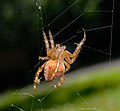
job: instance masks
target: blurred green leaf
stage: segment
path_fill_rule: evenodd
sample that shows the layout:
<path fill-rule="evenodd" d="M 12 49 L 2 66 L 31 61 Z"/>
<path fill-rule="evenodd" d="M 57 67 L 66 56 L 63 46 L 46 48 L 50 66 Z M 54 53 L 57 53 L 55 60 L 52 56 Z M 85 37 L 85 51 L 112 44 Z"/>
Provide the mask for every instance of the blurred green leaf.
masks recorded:
<path fill-rule="evenodd" d="M 75 71 L 71 73 L 75 73 L 75 76 L 68 76 L 68 77 L 64 84 L 59 88 L 49 93 L 48 87 L 51 88 L 45 84 L 41 84 L 40 88 L 36 94 L 33 91 L 33 87 L 31 86 L 26 87 L 22 89 L 18 89 L 17 92 L 13 91 L 6 92 L 6 93 L 0 96 L 0 102 L 1 100 L 0 106 L 0 110 L 5 111 L 10 107 L 11 109 L 10 111 L 15 108 L 9 106 L 12 104 L 14 104 L 26 110 L 30 110 L 32 102 L 34 98 L 33 110 L 34 109 L 33 111 L 36 111 L 41 109 L 40 104 L 42 103 L 44 110 L 45 111 L 55 111 L 53 110 L 62 111 L 68 111 L 69 106 L 70 107 L 69 111 L 78 110 L 83 111 L 81 110 L 90 111 L 95 111 L 93 110 L 102 111 L 114 111 L 114 109 L 118 109 L 116 111 L 120 110 L 119 106 L 120 102 L 120 94 L 119 96 L 120 90 L 120 70 L 119 65 L 113 65 L 115 66 L 104 68 L 102 65 L 103 69 L 96 68 L 91 68 L 88 70 L 87 68 L 85 72 L 80 74 L 81 70 Z M 40 103 L 37 99 L 37 98 L 41 98 L 42 102 Z M 96 70 L 94 71 L 89 71 L 91 70 Z"/>

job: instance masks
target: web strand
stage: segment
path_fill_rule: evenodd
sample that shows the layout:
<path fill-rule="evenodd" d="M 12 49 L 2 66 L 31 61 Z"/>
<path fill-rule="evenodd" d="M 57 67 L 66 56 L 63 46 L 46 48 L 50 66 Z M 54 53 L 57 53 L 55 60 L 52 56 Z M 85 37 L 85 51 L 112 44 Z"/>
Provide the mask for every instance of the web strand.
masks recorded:
<path fill-rule="evenodd" d="M 112 56 L 112 45 L 113 33 L 113 26 L 114 14 L 115 2 L 115 0 L 113 0 L 113 1 L 112 5 L 113 3 L 112 10 L 113 13 L 112 14 L 111 26 L 112 24 L 111 31 L 110 44 L 110 49 L 109 54 L 110 52 L 110 57 L 109 61 L 111 62 Z"/>
<path fill-rule="evenodd" d="M 77 18 L 72 21 L 67 25 L 54 35 L 53 38 L 56 36 L 68 27 L 76 21 L 82 16 L 86 13 L 83 12 L 82 14 L 77 17 Z"/>
<path fill-rule="evenodd" d="M 42 99 L 39 100 L 42 102 L 53 90 L 54 89 L 50 89 L 45 95 L 45 97 L 44 95 Z"/>
<path fill-rule="evenodd" d="M 64 14 L 71 8 L 80 1 L 78 0 L 76 0 L 74 3 L 67 8 L 57 16 L 56 15 L 55 19 L 54 19 L 47 25 L 45 26 L 41 25 L 43 26 L 39 29 L 45 28 L 51 25 L 52 23 L 53 25 L 53 21 L 54 22 Z M 42 10 L 42 9 L 41 8 L 41 10 Z M 41 14 L 42 14 L 42 13 L 41 12 Z"/>
<path fill-rule="evenodd" d="M 43 23 L 43 19 L 42 8 L 42 4 L 41 0 L 39 0 L 36 2 L 36 6 L 38 7 L 40 13 L 40 17 L 42 28 L 41 27 L 42 31 L 44 30 L 43 26 L 44 24 Z"/>
<path fill-rule="evenodd" d="M 95 10 L 85 9 L 85 12 L 93 12 L 97 13 L 95 12 L 100 13 L 110 13 L 114 11 L 112 10 Z"/>
<path fill-rule="evenodd" d="M 13 104 L 11 104 L 8 110 L 9 111 L 10 111 L 10 108 L 13 107 L 16 109 L 20 110 L 21 111 L 26 111 L 24 110 L 18 106 L 17 106 Z"/>
<path fill-rule="evenodd" d="M 47 25 L 49 26 L 61 16 L 66 12 L 77 3 L 80 1 L 78 0 L 76 1 L 66 9 L 61 13 L 54 19 Z"/>

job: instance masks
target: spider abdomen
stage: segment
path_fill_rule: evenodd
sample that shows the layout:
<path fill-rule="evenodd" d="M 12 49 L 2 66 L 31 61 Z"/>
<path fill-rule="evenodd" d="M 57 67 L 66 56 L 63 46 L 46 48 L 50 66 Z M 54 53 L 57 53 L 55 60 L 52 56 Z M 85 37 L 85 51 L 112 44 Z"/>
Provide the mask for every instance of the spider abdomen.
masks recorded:
<path fill-rule="evenodd" d="M 47 81 L 51 81 L 60 76 L 64 73 L 65 69 L 65 67 L 62 61 L 57 59 L 58 60 L 49 60 L 46 64 L 44 68 L 44 72 L 45 80 Z"/>

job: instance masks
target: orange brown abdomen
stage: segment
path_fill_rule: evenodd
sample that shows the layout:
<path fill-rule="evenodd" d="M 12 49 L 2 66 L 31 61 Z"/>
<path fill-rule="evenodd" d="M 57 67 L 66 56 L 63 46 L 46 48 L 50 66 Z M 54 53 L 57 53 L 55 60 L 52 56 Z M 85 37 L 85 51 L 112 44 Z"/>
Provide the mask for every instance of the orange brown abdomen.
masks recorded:
<path fill-rule="evenodd" d="M 60 60 L 49 60 L 46 64 L 44 70 L 44 74 L 46 82 L 47 81 L 51 81 L 60 76 L 64 73 L 65 69 L 65 67 L 62 61 Z"/>

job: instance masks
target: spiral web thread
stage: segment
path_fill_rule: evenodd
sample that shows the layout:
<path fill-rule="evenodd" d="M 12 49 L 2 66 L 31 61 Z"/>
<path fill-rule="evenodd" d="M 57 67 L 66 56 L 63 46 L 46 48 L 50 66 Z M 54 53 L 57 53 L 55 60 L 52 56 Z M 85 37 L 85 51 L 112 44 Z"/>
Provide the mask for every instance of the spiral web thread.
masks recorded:
<path fill-rule="evenodd" d="M 112 10 L 94 10 L 84 9 L 84 11 L 77 17 L 67 25 L 60 30 L 60 31 L 56 33 L 53 37 L 55 37 L 64 30 L 72 24 L 82 16 L 86 13 L 92 13 L 90 12 L 95 13 L 93 12 L 98 13 L 111 13 L 111 24 L 107 26 L 98 27 L 89 29 L 86 29 L 86 32 L 100 30 L 110 28 L 111 32 L 109 44 L 109 52 L 106 52 L 89 46 L 85 45 L 82 47 L 85 47 L 89 49 L 90 50 L 96 51 L 96 52 L 105 54 L 105 55 L 109 56 L 109 62 L 111 62 L 112 52 L 112 47 L 113 31 L 113 26 L 114 22 L 113 24 L 114 12 L 114 8 L 115 0 L 113 0 L 112 3 Z M 43 104 L 42 106 L 42 101 L 51 93 L 55 90 L 53 89 L 49 89 L 45 95 L 41 98 L 38 98 L 34 96 L 36 95 L 29 93 L 31 92 L 22 92 L 22 93 L 17 91 L 11 94 L 11 96 L 17 95 L 21 95 L 28 96 L 32 98 L 30 109 L 30 111 L 34 111 L 33 107 L 34 105 L 34 101 L 37 100 L 40 105 L 40 111 L 44 111 Z M 60 16 L 61 17 L 63 15 L 70 9 L 80 1 L 81 0 L 77 0 L 73 3 L 66 9 L 62 12 L 56 17 L 46 26 L 44 26 L 43 22 L 42 11 L 43 11 L 42 8 L 42 4 L 40 0 L 38 0 L 36 3 L 37 6 L 40 12 L 40 18 L 42 26 L 41 28 L 39 27 L 38 26 L 38 31 L 40 31 L 40 28 L 43 31 L 45 27 L 47 27 L 54 23 L 54 21 L 58 20 Z M 16 109 L 21 111 L 25 111 L 23 107 L 22 109 L 20 106 L 13 104 L 12 103 L 9 107 L 8 111 L 12 111 L 12 109 Z M 88 107 L 84 108 L 81 108 L 81 111 L 101 111 L 103 110 L 93 107 Z M 76 89 L 72 88 L 77 96 L 84 102 L 81 102 L 81 104 L 86 103 L 84 104 L 88 104 L 85 99 L 81 96 L 79 92 L 76 91 Z M 72 37 L 71 37 L 65 41 L 60 44 L 63 44 L 70 41 L 70 40 L 74 39 L 77 35 L 77 34 Z M 37 62 L 39 63 L 34 66 L 35 67 L 37 67 L 38 66 L 40 62 Z M 39 40 L 38 38 L 38 45 L 40 41 Z M 77 32 L 79 33 L 83 32 L 81 31 Z M 37 14 L 37 18 L 39 19 L 38 16 Z M 37 21 L 39 22 L 39 20 Z"/>

